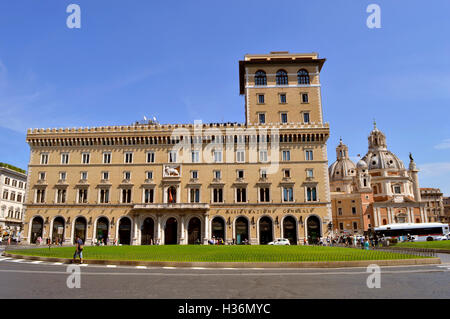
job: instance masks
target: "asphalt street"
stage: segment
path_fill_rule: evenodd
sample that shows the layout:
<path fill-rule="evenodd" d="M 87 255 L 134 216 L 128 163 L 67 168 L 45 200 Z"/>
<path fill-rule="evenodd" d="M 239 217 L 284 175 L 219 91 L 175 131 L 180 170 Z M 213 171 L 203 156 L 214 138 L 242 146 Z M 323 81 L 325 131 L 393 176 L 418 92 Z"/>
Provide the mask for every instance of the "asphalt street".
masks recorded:
<path fill-rule="evenodd" d="M 439 265 L 398 267 L 381 267 L 380 288 L 368 288 L 367 279 L 370 274 L 364 268 L 306 269 L 215 269 L 193 268 L 160 268 L 87 265 L 80 267 L 80 288 L 68 288 L 67 281 L 69 276 L 74 274 L 67 272 L 67 265 L 56 263 L 11 259 L 0 256 L 0 298 L 165 298 L 188 298 L 217 299 L 234 298 L 241 299 L 264 298 L 430 298 L 450 298 L 450 257 L 443 255 L 443 264 Z"/>

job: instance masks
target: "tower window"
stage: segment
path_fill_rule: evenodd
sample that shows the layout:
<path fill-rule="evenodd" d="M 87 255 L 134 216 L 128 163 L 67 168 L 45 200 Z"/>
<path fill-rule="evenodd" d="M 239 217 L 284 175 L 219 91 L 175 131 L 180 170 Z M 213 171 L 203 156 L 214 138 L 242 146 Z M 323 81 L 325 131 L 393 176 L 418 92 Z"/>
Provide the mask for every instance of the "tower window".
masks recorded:
<path fill-rule="evenodd" d="M 265 114 L 263 113 L 259 113 L 258 118 L 259 116 L 259 124 L 265 124 Z"/>
<path fill-rule="evenodd" d="M 267 85 L 267 81 L 266 74 L 264 71 L 260 70 L 255 73 L 255 85 L 263 86 Z"/>
<path fill-rule="evenodd" d="M 299 70 L 297 75 L 298 79 L 298 84 L 305 85 L 309 85 L 310 83 L 309 72 L 304 69 L 300 69 L 302 70 Z"/>
<path fill-rule="evenodd" d="M 279 85 L 287 85 L 288 83 L 288 77 L 287 72 L 283 70 L 279 70 L 276 74 L 276 84 Z"/>
<path fill-rule="evenodd" d="M 258 94 L 258 104 L 264 104 L 265 102 L 264 98 L 264 94 Z"/>
<path fill-rule="evenodd" d="M 282 93 L 284 94 L 280 94 L 279 96 L 280 100 L 280 103 L 284 104 L 287 103 L 286 94 Z"/>
<path fill-rule="evenodd" d="M 302 93 L 302 103 L 309 103 L 309 100 L 308 93 Z"/>

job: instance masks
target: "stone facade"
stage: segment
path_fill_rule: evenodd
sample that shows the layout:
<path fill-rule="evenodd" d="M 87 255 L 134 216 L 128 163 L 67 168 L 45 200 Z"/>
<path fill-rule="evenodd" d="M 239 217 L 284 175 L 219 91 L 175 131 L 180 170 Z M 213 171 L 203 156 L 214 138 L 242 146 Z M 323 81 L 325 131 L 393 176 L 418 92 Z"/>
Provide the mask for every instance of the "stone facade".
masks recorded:
<path fill-rule="evenodd" d="M 425 209 L 430 222 L 444 222 L 445 220 L 444 208 L 443 195 L 439 188 L 420 188 L 421 197 L 425 204 Z"/>
<path fill-rule="evenodd" d="M 304 239 L 314 242 L 328 234 L 328 226 L 331 222 L 331 205 L 327 169 L 327 153 L 326 142 L 329 136 L 329 125 L 322 121 L 319 74 L 325 60 L 318 58 L 317 54 L 291 54 L 284 52 L 276 52 L 265 55 L 246 55 L 239 65 L 240 79 L 240 92 L 245 98 L 246 123 L 228 123 L 160 124 L 154 121 L 138 122 L 132 125 L 68 129 L 29 129 L 26 139 L 31 149 L 25 234 L 29 242 L 35 242 L 37 237 L 57 239 L 70 244 L 78 234 L 87 244 L 103 239 L 109 244 L 117 240 L 123 244 L 185 244 L 206 243 L 211 237 L 222 238 L 228 243 L 264 244 L 278 237 L 289 238 L 292 244 L 302 243 Z M 259 98 L 261 103 L 255 103 L 255 98 Z"/>
<path fill-rule="evenodd" d="M 27 175 L 18 171 L 5 167 L 0 167 L 0 229 L 1 235 L 10 234 L 13 236 L 17 235 L 22 229 L 24 220 L 25 212 L 24 206 L 25 198 L 25 192 L 27 179 Z"/>

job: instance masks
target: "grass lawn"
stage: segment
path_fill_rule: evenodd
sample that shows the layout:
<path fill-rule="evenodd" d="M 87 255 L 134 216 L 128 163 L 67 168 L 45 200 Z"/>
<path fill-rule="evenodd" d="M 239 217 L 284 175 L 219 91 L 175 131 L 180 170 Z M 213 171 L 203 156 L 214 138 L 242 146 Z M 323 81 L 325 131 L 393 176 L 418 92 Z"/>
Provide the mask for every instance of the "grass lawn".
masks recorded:
<path fill-rule="evenodd" d="M 258 246 L 254 245 L 242 246 L 172 245 L 162 245 L 160 246 L 85 246 L 83 253 L 85 259 L 110 260 L 156 261 L 199 262 L 298 262 L 321 261 L 341 261 L 402 259 L 421 258 L 417 256 L 390 252 L 350 248 L 326 247 L 318 246 Z M 7 252 L 24 255 L 65 258 L 72 258 L 75 248 L 70 247 L 50 248 L 44 248 L 13 250 Z"/>
<path fill-rule="evenodd" d="M 405 242 L 396 244 L 395 247 L 399 247 L 418 248 L 426 248 L 441 249 L 445 249 L 450 250 L 450 241 L 448 240 L 443 240 L 445 241 L 440 241 L 410 242 Z"/>

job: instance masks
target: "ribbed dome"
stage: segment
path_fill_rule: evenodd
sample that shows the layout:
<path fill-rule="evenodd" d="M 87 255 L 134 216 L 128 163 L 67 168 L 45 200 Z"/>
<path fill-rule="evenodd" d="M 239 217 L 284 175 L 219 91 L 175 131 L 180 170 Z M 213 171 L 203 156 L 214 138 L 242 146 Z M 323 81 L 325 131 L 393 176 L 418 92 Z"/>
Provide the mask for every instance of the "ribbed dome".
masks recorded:
<path fill-rule="evenodd" d="M 337 160 L 329 167 L 329 175 L 330 181 L 334 181 L 347 179 L 351 179 L 352 176 L 355 176 L 356 167 L 354 163 L 349 159 L 348 154 L 348 147 L 343 143 L 341 139 L 339 144 L 336 149 Z"/>
<path fill-rule="evenodd" d="M 394 154 L 388 150 L 376 150 L 374 151 L 370 151 L 364 156 L 362 160 L 366 162 L 368 166 L 369 170 L 376 169 L 405 169 L 403 162 Z"/>
<path fill-rule="evenodd" d="M 356 167 L 354 163 L 349 159 L 345 159 L 343 158 L 334 162 L 329 168 L 329 175 L 330 181 L 335 181 L 347 179 L 351 179 L 355 175 Z"/>
<path fill-rule="evenodd" d="M 360 159 L 357 164 L 358 165 L 356 165 L 358 169 L 367 169 L 368 167 L 367 163 L 364 160 Z"/>
<path fill-rule="evenodd" d="M 386 138 L 384 134 L 376 127 L 376 123 L 374 123 L 374 128 L 369 136 L 368 140 L 369 144 L 369 148 L 368 153 L 364 156 L 362 160 L 368 165 L 369 170 L 376 169 L 403 169 L 405 168 L 403 163 L 397 156 L 387 149 Z"/>

